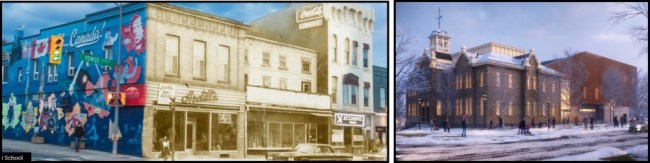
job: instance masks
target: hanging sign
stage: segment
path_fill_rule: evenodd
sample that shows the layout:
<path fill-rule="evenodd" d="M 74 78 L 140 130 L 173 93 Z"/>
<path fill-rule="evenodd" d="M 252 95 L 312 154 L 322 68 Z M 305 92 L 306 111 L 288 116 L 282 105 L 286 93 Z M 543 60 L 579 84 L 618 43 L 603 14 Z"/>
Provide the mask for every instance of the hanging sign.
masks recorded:
<path fill-rule="evenodd" d="M 157 100 L 158 104 L 170 104 L 171 100 L 170 98 L 175 97 L 176 88 L 175 85 L 169 84 L 164 84 L 160 83 L 159 85 L 158 98 Z"/>

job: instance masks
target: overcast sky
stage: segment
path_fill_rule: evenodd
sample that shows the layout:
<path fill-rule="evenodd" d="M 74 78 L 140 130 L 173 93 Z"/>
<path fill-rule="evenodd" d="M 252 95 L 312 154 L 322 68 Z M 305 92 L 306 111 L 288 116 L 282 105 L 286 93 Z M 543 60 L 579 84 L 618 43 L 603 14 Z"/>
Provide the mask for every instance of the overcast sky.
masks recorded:
<path fill-rule="evenodd" d="M 41 29 L 81 19 L 87 14 L 115 7 L 114 3 L 2 3 L 2 38 L 9 41 L 13 41 L 13 31 L 22 25 L 25 25 L 25 36 L 30 36 L 38 33 Z M 180 6 L 240 21 L 246 23 L 274 12 L 286 7 L 286 3 L 257 3 L 172 3 Z M 373 46 L 376 47 L 373 51 L 373 64 L 382 67 L 386 67 L 387 63 L 387 3 L 362 3 L 362 6 L 373 8 L 375 11 L 375 22 L 373 36 Z"/>
<path fill-rule="evenodd" d="M 609 19 L 612 12 L 619 11 L 623 8 L 613 3 L 396 3 L 396 23 L 406 28 L 417 35 L 418 42 L 415 51 L 420 55 L 423 48 L 428 48 L 428 37 L 434 29 L 438 28 L 437 19 L 439 6 L 442 14 L 442 29 L 446 30 L 451 36 L 451 52 L 458 52 L 463 45 L 469 48 L 489 42 L 497 42 L 528 50 L 532 48 L 537 52 L 537 56 L 540 61 L 546 61 L 561 56 L 564 49 L 571 48 L 577 51 L 588 51 L 596 54 L 641 68 L 647 73 L 648 67 L 647 55 L 639 58 L 640 46 L 636 44 L 632 38 L 627 35 L 628 28 L 633 25 L 647 25 L 647 19 L 638 16 L 615 26 Z"/>

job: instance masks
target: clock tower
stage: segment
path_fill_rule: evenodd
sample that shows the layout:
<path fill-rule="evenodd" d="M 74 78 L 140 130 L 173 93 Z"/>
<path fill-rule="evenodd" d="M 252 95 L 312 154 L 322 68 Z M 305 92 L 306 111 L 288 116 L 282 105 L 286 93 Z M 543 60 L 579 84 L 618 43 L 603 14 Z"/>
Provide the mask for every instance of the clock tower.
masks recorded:
<path fill-rule="evenodd" d="M 429 50 L 430 48 L 432 56 L 435 52 L 440 52 L 449 54 L 450 52 L 450 42 L 449 42 L 451 38 L 447 33 L 447 32 L 441 29 L 441 23 L 442 17 L 440 14 L 440 7 L 439 10 L 439 16 L 435 19 L 438 19 L 438 29 L 433 31 L 429 37 L 430 45 Z"/>

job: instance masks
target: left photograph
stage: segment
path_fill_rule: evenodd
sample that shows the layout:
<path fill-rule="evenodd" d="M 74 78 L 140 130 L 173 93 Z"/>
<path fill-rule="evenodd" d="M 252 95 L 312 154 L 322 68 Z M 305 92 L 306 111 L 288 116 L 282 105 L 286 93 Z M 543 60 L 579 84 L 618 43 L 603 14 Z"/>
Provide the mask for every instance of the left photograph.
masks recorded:
<path fill-rule="evenodd" d="M 22 154 L 30 153 L 32 161 L 202 161 L 246 160 L 255 161 L 275 160 L 296 161 L 319 160 L 350 161 L 387 161 L 388 135 L 388 56 L 388 2 L 364 3 L 313 3 L 2 3 L 2 153 Z"/>

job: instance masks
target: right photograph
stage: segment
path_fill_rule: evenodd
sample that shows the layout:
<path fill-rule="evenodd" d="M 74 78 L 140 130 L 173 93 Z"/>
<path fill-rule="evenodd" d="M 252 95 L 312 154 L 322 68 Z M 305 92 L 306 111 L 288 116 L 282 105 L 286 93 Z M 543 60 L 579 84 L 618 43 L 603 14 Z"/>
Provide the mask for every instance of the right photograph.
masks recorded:
<path fill-rule="evenodd" d="M 647 2 L 591 3 L 587 2 L 575 3 L 444 3 L 396 2 L 395 7 L 395 141 L 395 161 L 600 161 L 604 160 L 621 161 L 648 161 L 648 25 Z"/>

